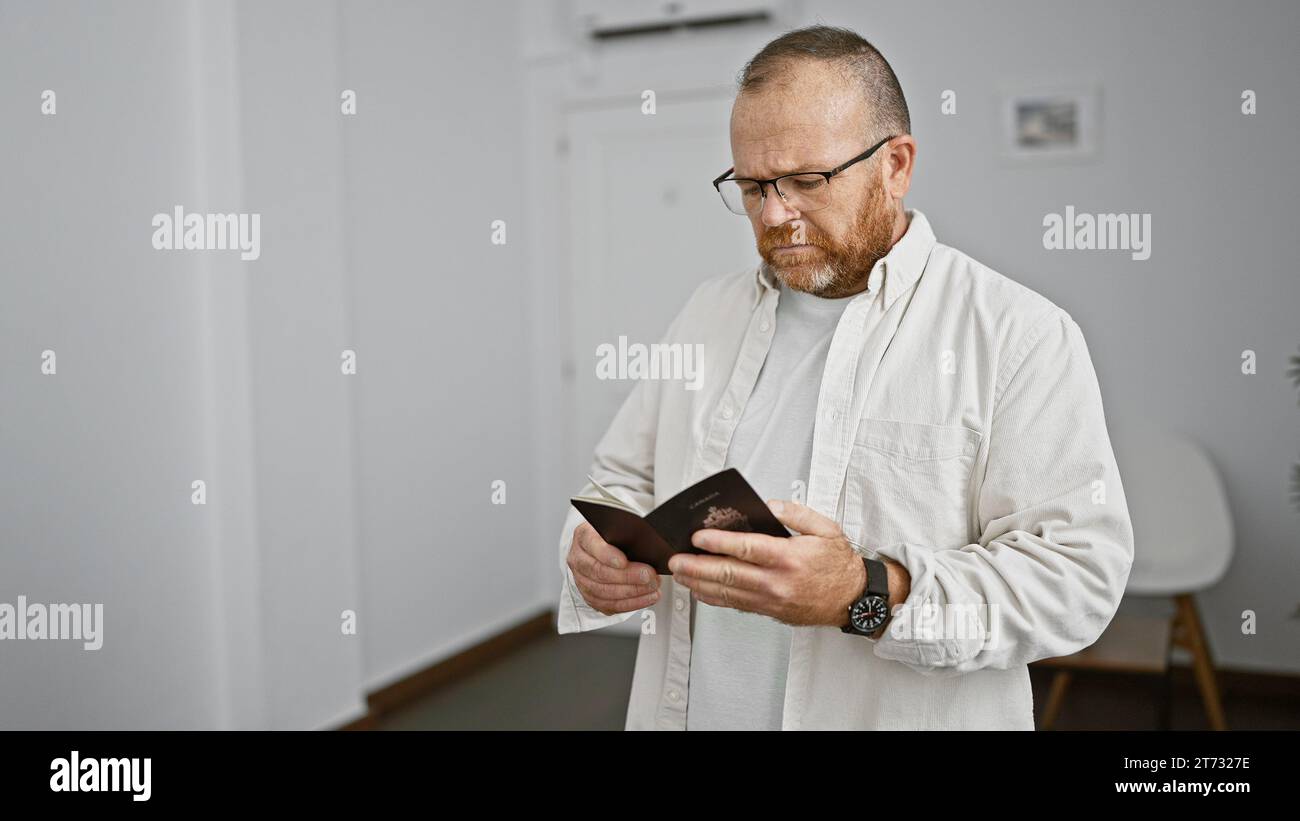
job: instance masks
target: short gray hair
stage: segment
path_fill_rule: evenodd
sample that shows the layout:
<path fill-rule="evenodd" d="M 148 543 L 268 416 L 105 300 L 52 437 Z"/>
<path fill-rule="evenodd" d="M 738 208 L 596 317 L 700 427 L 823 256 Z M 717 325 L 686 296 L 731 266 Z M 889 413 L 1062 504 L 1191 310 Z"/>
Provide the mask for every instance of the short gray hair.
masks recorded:
<path fill-rule="evenodd" d="M 911 133 L 908 107 L 900 84 L 891 66 L 878 50 L 854 31 L 844 28 L 816 25 L 791 31 L 771 41 L 748 62 L 737 77 L 738 94 L 759 91 L 774 81 L 780 82 L 782 72 L 798 61 L 815 60 L 831 63 L 860 84 L 871 117 L 865 141 L 874 142 L 887 137 Z"/>

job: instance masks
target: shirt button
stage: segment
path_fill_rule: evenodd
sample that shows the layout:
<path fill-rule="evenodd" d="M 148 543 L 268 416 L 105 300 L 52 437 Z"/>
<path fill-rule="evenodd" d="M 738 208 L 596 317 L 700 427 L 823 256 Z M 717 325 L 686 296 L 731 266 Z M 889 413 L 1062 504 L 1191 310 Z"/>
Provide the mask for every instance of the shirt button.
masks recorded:
<path fill-rule="evenodd" d="M 675 601 L 674 606 L 677 611 L 682 611 L 685 607 L 685 601 L 681 598 L 679 598 Z"/>
<path fill-rule="evenodd" d="M 680 693 L 677 689 L 673 689 L 669 691 L 668 696 L 670 700 L 675 702 L 680 700 Z"/>
<path fill-rule="evenodd" d="M 831 422 L 835 422 L 838 418 L 838 410 L 833 409 L 828 412 L 828 417 Z"/>
<path fill-rule="evenodd" d="M 725 406 L 722 411 L 722 414 L 725 419 L 731 419 L 734 412 L 730 406 Z"/>
<path fill-rule="evenodd" d="M 763 332 L 767 332 L 770 328 L 770 323 L 765 319 L 760 322 L 760 330 Z"/>

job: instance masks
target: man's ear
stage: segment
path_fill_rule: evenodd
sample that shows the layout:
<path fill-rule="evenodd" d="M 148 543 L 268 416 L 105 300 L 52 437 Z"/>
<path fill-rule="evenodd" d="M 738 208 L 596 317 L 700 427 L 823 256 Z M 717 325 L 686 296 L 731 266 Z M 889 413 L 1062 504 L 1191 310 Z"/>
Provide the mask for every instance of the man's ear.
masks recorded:
<path fill-rule="evenodd" d="M 910 189 L 912 175 L 915 165 L 917 146 L 911 135 L 902 135 L 889 146 L 888 152 L 882 162 L 882 171 L 885 177 L 883 185 L 891 197 L 900 201 Z"/>

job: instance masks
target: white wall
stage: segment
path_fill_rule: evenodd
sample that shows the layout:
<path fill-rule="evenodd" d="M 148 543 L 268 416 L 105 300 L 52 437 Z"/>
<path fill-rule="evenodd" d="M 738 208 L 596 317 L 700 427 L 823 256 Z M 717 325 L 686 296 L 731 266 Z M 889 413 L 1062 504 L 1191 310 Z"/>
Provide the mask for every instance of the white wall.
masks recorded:
<path fill-rule="evenodd" d="M 0 728 L 310 728 L 336 725 L 362 713 L 364 693 L 547 607 L 532 532 L 530 386 L 519 119 L 522 73 L 516 66 L 515 5 L 254 3 L 32 4 L 0 2 L 0 104 L 7 113 L 0 138 L 7 179 L 0 200 L 3 291 L 0 360 L 7 389 L 0 396 L 0 601 L 103 602 L 105 647 L 90 653 L 69 642 L 0 643 Z M 177 204 L 189 211 L 255 212 L 263 219 L 261 258 L 247 263 L 225 252 L 158 252 L 150 248 L 151 216 Z M 338 108 L 344 87 L 358 91 L 358 116 L 346 121 Z M 40 351 L 58 352 L 58 376 L 40 376 Z M 58 115 L 41 117 L 40 92 L 58 91 Z M 507 220 L 507 246 L 490 244 L 491 221 Z M 190 481 L 208 482 L 207 505 L 190 504 Z M 358 375 L 340 374 L 342 350 L 358 352 Z M 357 611 L 359 635 L 341 635 L 340 614 Z M 507 505 L 489 504 L 494 479 L 507 481 Z M 475 40 L 487 28 L 501 39 Z"/>
<path fill-rule="evenodd" d="M 365 681 L 378 687 L 554 604 L 539 583 L 538 540 L 532 526 L 537 503 L 532 472 L 532 443 L 549 433 L 532 408 L 529 324 L 539 312 L 529 300 L 525 242 L 534 216 L 524 208 L 523 73 L 519 63 L 516 3 L 344 3 L 341 21 L 343 86 L 358 92 L 358 115 L 344 122 L 350 299 L 360 364 L 356 397 L 362 596 L 366 603 Z M 492 482 L 505 481 L 505 505 L 491 504 Z M 506 244 L 492 245 L 492 222 L 504 220 Z"/>
<path fill-rule="evenodd" d="M 357 348 L 350 312 L 343 196 L 344 158 L 340 114 L 339 20 L 333 5 L 306 2 L 241 2 L 237 9 L 241 136 L 246 207 L 263 215 L 263 253 L 248 277 L 250 339 L 263 641 L 268 724 L 278 728 L 308 727 L 356 713 L 361 707 L 362 648 L 374 625 L 359 579 L 353 402 L 360 383 L 340 371 L 342 351 Z M 357 611 L 360 628 L 357 636 L 342 635 L 339 615 L 346 609 Z"/>
<path fill-rule="evenodd" d="M 132 6 L 0 3 L 0 152 L 4 181 L 0 196 L 0 524 L 0 601 L 103 603 L 103 648 L 86 652 L 77 641 L 5 641 L 0 644 L 0 725 L 3 729 L 212 727 L 220 719 L 222 701 L 212 529 L 213 508 L 190 505 L 190 482 L 211 475 L 203 390 L 208 375 L 203 338 L 204 282 L 197 258 L 150 248 L 152 214 L 197 200 L 200 187 L 188 98 L 195 80 L 187 53 L 191 9 L 183 4 Z M 57 353 L 57 376 L 42 376 L 39 357 L 46 348 Z M 57 92 L 57 115 L 41 116 L 42 90 Z"/>

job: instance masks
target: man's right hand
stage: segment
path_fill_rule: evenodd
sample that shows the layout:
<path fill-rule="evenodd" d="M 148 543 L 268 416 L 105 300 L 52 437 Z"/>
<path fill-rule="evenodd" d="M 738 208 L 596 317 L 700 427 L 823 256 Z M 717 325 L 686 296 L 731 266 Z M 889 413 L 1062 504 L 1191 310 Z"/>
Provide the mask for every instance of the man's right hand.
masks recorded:
<path fill-rule="evenodd" d="M 660 577 L 654 568 L 644 563 L 630 562 L 622 551 L 605 541 L 589 523 L 583 521 L 574 531 L 571 547 L 566 560 L 580 593 L 589 605 L 603 614 L 608 615 L 638 610 L 653 604 L 659 599 Z"/>

